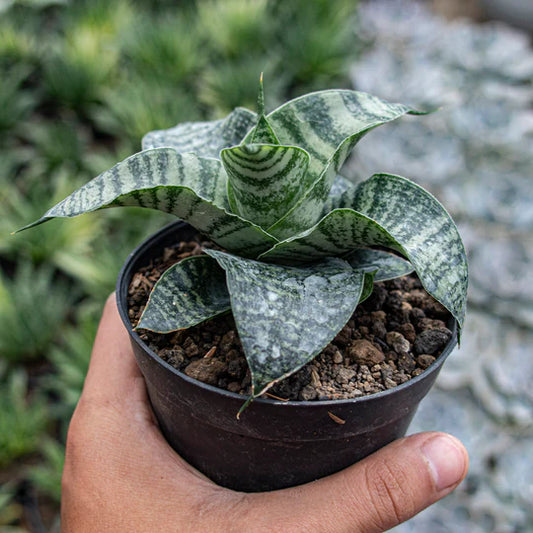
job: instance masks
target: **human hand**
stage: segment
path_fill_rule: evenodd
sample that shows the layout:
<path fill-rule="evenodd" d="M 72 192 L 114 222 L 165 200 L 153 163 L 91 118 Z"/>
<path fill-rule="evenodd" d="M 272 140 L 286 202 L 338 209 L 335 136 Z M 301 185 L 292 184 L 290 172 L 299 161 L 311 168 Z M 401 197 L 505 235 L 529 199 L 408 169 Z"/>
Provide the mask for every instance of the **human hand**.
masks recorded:
<path fill-rule="evenodd" d="M 406 520 L 452 491 L 466 475 L 468 460 L 466 450 L 454 437 L 440 433 L 424 433 L 400 439 L 341 472 L 302 486 L 265 493 L 250 494 L 232 491 L 216 485 L 188 464 L 171 449 L 160 432 L 149 404 L 143 378 L 134 359 L 128 334 L 120 319 L 113 295 L 106 304 L 94 346 L 89 370 L 82 395 L 72 419 L 68 436 L 62 490 L 62 529 L 63 533 L 108 532 L 304 532 L 376 532 L 388 529 Z"/>

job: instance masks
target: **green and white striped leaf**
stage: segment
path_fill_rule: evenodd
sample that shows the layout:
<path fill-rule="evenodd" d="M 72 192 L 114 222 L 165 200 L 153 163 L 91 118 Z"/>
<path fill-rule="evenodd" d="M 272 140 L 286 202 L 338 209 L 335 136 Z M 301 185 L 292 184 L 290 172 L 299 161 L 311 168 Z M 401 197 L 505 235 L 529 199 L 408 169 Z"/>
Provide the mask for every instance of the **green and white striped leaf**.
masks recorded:
<path fill-rule="evenodd" d="M 267 228 L 276 222 L 292 208 L 302 195 L 303 191 L 304 176 L 309 163 L 309 156 L 303 149 L 293 146 L 284 146 L 268 144 L 248 144 L 225 149 L 221 151 L 221 159 L 228 176 L 228 195 L 229 203 L 233 212 L 262 227 Z"/>
<path fill-rule="evenodd" d="M 468 279 L 467 263 L 464 247 L 456 227 L 448 213 L 432 195 L 414 183 L 402 177 L 378 173 L 358 186 L 352 200 L 354 209 L 335 209 L 312 228 L 292 238 L 278 244 L 260 256 L 261 260 L 298 264 L 331 256 L 343 255 L 357 248 L 373 246 L 383 246 L 399 252 L 410 261 L 427 291 L 450 311 L 461 327 L 465 316 Z"/>
<path fill-rule="evenodd" d="M 345 260 L 330 258 L 318 264 L 302 268 L 273 265 L 244 259 L 218 251 L 206 250 L 209 255 L 215 258 L 226 272 L 226 278 L 231 301 L 231 305 L 237 328 L 252 375 L 253 396 L 257 397 L 276 382 L 293 373 L 315 357 L 335 336 L 350 318 L 358 303 L 363 289 L 365 273 L 354 270 Z"/>
<path fill-rule="evenodd" d="M 299 146 L 307 151 L 311 158 L 304 184 L 306 193 L 298 203 L 279 221 L 267 230 L 278 238 L 287 238 L 310 227 L 317 222 L 321 215 L 333 182 L 341 166 L 359 140 L 372 129 L 407 114 L 422 114 L 403 104 L 389 103 L 369 94 L 346 90 L 329 90 L 312 93 L 290 101 L 270 113 L 267 118 L 281 144 Z"/>
<path fill-rule="evenodd" d="M 224 148 L 239 144 L 245 136 L 257 122 L 257 114 L 244 108 L 237 108 L 225 118 L 213 121 L 183 123 L 169 129 L 153 131 L 144 136 L 142 143 L 143 150 L 165 147 L 173 148 L 180 153 L 192 152 L 199 156 L 219 158 L 220 151 Z"/>
<path fill-rule="evenodd" d="M 248 144 L 274 144 L 279 145 L 280 143 L 269 122 L 265 115 L 264 95 L 263 74 L 261 74 L 259 85 L 258 104 L 258 119 L 257 124 L 253 130 L 248 135 Z"/>
<path fill-rule="evenodd" d="M 273 144 L 278 145 L 280 144 L 278 139 L 265 116 L 261 115 L 256 126 L 253 131 L 250 137 L 250 144 Z"/>
<path fill-rule="evenodd" d="M 230 301 L 224 272 L 212 258 L 203 255 L 185 259 L 166 270 L 154 287 L 140 321 L 136 329 L 145 329 L 160 333 L 167 333 L 191 327 L 230 310 Z"/>
<path fill-rule="evenodd" d="M 137 206 L 156 209 L 173 214 L 187 222 L 221 246 L 233 252 L 253 257 L 273 246 L 277 241 L 258 226 L 230 212 L 226 194 L 227 177 L 220 160 L 199 157 L 193 154 L 180 154 L 168 147 L 138 152 L 92 180 L 45 213 L 43 217 L 24 229 L 58 217 L 71 217 L 105 208 L 121 206 Z"/>
<path fill-rule="evenodd" d="M 354 268 L 366 272 L 375 272 L 373 281 L 377 282 L 381 281 L 385 281 L 400 277 L 405 276 L 414 272 L 414 267 L 406 260 L 394 254 L 380 250 L 364 249 L 358 249 L 343 258 Z"/>

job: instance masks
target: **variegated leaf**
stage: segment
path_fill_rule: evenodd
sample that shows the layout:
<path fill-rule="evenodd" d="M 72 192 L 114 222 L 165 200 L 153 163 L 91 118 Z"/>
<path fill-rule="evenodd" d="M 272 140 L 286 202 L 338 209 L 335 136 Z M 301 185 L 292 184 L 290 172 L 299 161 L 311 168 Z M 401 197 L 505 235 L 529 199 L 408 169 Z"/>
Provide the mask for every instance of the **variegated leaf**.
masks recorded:
<path fill-rule="evenodd" d="M 364 280 L 363 289 L 360 298 L 359 303 L 361 303 L 368 299 L 372 293 L 374 288 L 374 284 L 375 278 L 377 272 L 376 270 L 372 271 L 364 271 L 363 269 L 364 275 Z"/>
<path fill-rule="evenodd" d="M 269 248 L 278 241 L 257 226 L 230 212 L 226 193 L 227 177 L 220 160 L 199 157 L 193 154 L 180 154 L 168 147 L 138 152 L 92 180 L 45 213 L 43 217 L 27 228 L 57 217 L 71 217 L 100 209 L 119 206 L 137 206 L 156 209 L 173 214 L 187 222 L 221 246 L 231 251 L 252 257 Z"/>
<path fill-rule="evenodd" d="M 354 209 L 335 209 L 312 228 L 277 245 L 271 250 L 263 254 L 260 259 L 278 262 L 300 263 L 325 257 L 343 255 L 357 248 L 373 246 L 384 246 L 399 252 L 410 261 L 427 291 L 450 311 L 461 327 L 464 319 L 468 278 L 467 262 L 464 247 L 456 227 L 448 213 L 432 195 L 414 183 L 402 177 L 385 174 L 379 174 L 358 185 L 352 200 Z"/>
<path fill-rule="evenodd" d="M 166 270 L 154 287 L 140 321 L 136 329 L 145 329 L 160 333 L 167 333 L 191 327 L 230 310 L 230 301 L 225 279 L 225 273 L 212 258 L 203 255 L 185 259 Z"/>
<path fill-rule="evenodd" d="M 396 119 L 406 114 L 422 114 L 409 107 L 401 104 L 386 102 L 374 96 L 360 92 L 345 90 L 327 90 L 306 95 L 288 102 L 270 113 L 267 117 L 280 142 L 285 145 L 296 145 L 302 147 L 310 154 L 311 158 L 304 185 L 306 192 L 300 201 L 279 221 L 267 230 L 277 238 L 287 238 L 312 226 L 322 215 L 323 207 L 338 171 L 357 142 L 368 132 L 378 126 Z"/>
<path fill-rule="evenodd" d="M 257 124 L 253 130 L 248 135 L 248 144 L 273 144 L 280 145 L 279 141 L 265 115 L 264 93 L 263 78 L 263 73 L 261 73 L 259 85 L 258 104 L 258 119 Z"/>
<path fill-rule="evenodd" d="M 267 118 L 263 114 L 259 118 L 256 126 L 249 136 L 250 144 L 273 144 L 278 145 L 280 144 L 278 139 L 269 123 Z"/>
<path fill-rule="evenodd" d="M 394 254 L 379 250 L 363 249 L 357 249 L 344 258 L 353 268 L 367 272 L 375 272 L 374 281 L 376 282 L 389 280 L 407 275 L 413 272 L 414 268 L 409 262 Z"/>
<path fill-rule="evenodd" d="M 232 309 L 238 332 L 251 372 L 254 397 L 260 395 L 276 382 L 293 373 L 315 357 L 335 336 L 350 318 L 361 296 L 365 276 L 364 272 L 355 270 L 343 260 L 332 258 L 308 267 L 299 268 L 268 264 L 244 259 L 218 251 L 206 250 L 225 269 Z"/>
<path fill-rule="evenodd" d="M 224 148 L 239 144 L 245 136 L 255 124 L 257 120 L 257 115 L 251 111 L 243 108 L 237 108 L 225 118 L 213 121 L 183 123 L 169 129 L 153 131 L 144 136 L 142 143 L 143 150 L 164 147 L 174 148 L 179 153 L 192 152 L 199 156 L 218 158 L 220 151 Z"/>
<path fill-rule="evenodd" d="M 225 149 L 221 151 L 221 159 L 228 175 L 228 199 L 233 212 L 266 229 L 282 217 L 300 198 L 303 192 L 303 177 L 307 169 L 309 161 L 309 155 L 300 147 L 265 144 L 248 144 Z"/>
<path fill-rule="evenodd" d="M 347 195 L 352 197 L 356 186 L 353 182 L 341 175 L 337 175 L 333 182 L 327 198 L 323 205 L 321 217 L 325 216 L 331 212 L 334 209 L 347 206 L 342 202 Z"/>

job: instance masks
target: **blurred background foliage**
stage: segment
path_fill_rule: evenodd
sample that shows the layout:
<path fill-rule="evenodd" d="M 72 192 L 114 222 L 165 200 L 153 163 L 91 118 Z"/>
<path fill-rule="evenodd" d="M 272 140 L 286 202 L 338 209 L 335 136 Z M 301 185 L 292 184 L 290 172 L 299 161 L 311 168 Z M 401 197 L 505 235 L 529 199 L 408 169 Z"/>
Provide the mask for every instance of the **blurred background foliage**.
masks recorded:
<path fill-rule="evenodd" d="M 271 109 L 287 99 L 323 87 L 350 87 L 348 70 L 361 48 L 355 30 L 357 4 L 352 0 L 336 0 L 334 10 L 329 0 L 205 0 L 174 2 L 167 0 L 1 0 L 0 11 L 0 407 L 0 532 L 57 531 L 61 474 L 68 421 L 79 398 L 101 309 L 107 295 L 113 290 L 118 270 L 131 249 L 171 219 L 164 214 L 136 209 L 110 211 L 40 226 L 33 231 L 13 236 L 9 233 L 39 217 L 46 209 L 92 177 L 140 149 L 141 137 L 150 130 L 172 127 L 179 122 L 220 118 L 238 105 L 255 109 L 259 74 L 264 71 L 267 108 Z"/>
<path fill-rule="evenodd" d="M 59 531 L 60 482 L 67 425 L 80 395 L 101 310 L 129 251 L 172 218 L 165 214 L 134 208 L 105 211 L 64 222 L 54 221 L 13 237 L 11 232 L 38 218 L 45 210 L 85 182 L 141 148 L 141 137 L 150 130 L 171 127 L 180 122 L 221 118 L 238 105 L 255 109 L 259 74 L 264 71 L 267 111 L 292 97 L 323 88 L 358 88 L 386 98 L 440 107 L 443 95 L 457 98 L 462 106 L 427 119 L 428 129 L 414 129 L 409 121 L 373 134 L 373 150 L 358 152 L 353 160 L 358 172 L 381 170 L 383 162 L 432 188 L 451 208 L 471 249 L 471 329 L 495 328 L 479 311 L 484 305 L 493 315 L 518 316 L 533 329 L 531 267 L 533 257 L 517 265 L 505 258 L 522 257 L 531 247 L 531 166 L 523 133 L 531 126 L 530 97 L 532 63 L 526 39 L 491 27 L 479 31 L 471 24 L 445 25 L 422 13 L 417 2 L 395 0 L 315 0 L 0 0 L 0 533 Z M 467 15 L 478 21 L 496 14 L 496 0 L 424 0 L 448 18 Z M 474 500 L 476 475 L 491 476 L 494 470 L 474 469 L 472 480 L 455 498 L 501 511 L 482 489 Z M 531 434 L 533 406 L 529 377 L 522 360 L 516 367 L 528 391 L 516 393 Z M 491 416 L 513 413 L 511 399 L 500 405 L 489 370 L 489 384 L 473 389 L 492 392 L 486 401 Z M 494 344 L 494 356 L 528 353 L 533 336 L 515 333 L 516 346 Z M 480 366 L 478 358 L 468 358 L 468 344 L 457 360 L 463 376 L 480 376 L 468 364 Z M 530 441 L 512 441 L 517 454 L 501 459 L 510 461 L 531 451 Z M 516 491 L 530 511 L 532 493 L 513 483 L 508 492 Z M 481 440 L 496 440 L 478 431 L 479 421 L 467 424 Z M 533 18 L 516 17 L 515 21 L 532 31 Z M 509 226 L 505 233 L 491 233 L 494 221 Z M 462 410 L 456 421 L 466 420 L 465 401 L 458 395 Z M 475 512 L 465 531 L 472 532 L 477 519 Z M 491 352 L 472 345 L 469 353 Z M 500 291 L 501 278 L 512 283 Z M 527 232 L 528 239 L 516 237 L 517 232 Z M 516 469 L 521 472 L 526 466 L 517 460 Z M 452 516 L 444 504 L 441 516 Z M 494 431 L 504 432 L 507 426 L 499 424 Z M 436 530 L 421 523 L 421 531 Z M 480 201 L 480 182 L 485 194 Z"/>

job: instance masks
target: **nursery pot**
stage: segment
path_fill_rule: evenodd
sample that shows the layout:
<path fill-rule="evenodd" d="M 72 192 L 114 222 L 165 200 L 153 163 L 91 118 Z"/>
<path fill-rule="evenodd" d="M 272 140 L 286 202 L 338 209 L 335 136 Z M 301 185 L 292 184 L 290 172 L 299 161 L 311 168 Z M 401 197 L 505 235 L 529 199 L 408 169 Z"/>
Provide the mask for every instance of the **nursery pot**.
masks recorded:
<path fill-rule="evenodd" d="M 245 400 L 243 396 L 202 383 L 180 372 L 159 358 L 132 329 L 128 316 L 127 297 L 129 284 L 134 273 L 160 255 L 164 248 L 183 240 L 190 240 L 197 232 L 185 223 L 178 222 L 165 227 L 141 244 L 127 259 L 119 275 L 117 286 L 117 299 L 120 315 L 129 332 L 136 359 L 145 379 L 149 397 L 162 431 L 168 442 L 184 459 L 218 484 L 237 490 L 251 492 L 273 490 L 305 483 L 341 470 L 405 434 L 419 403 L 433 385 L 443 363 L 457 342 L 456 323 L 452 324 L 453 337 L 436 361 L 420 375 L 390 390 L 354 399 L 322 401 L 279 401 L 268 399 L 256 399 L 237 420 L 237 413 Z"/>

